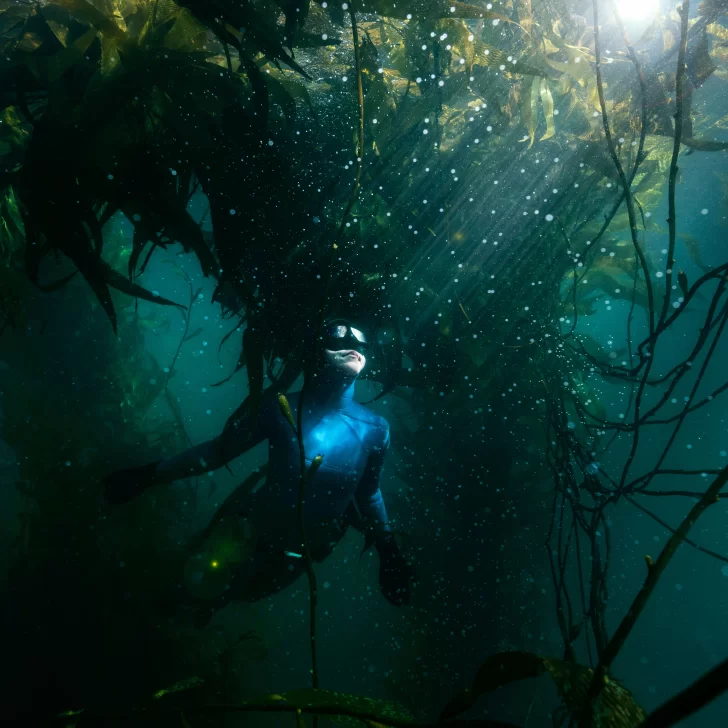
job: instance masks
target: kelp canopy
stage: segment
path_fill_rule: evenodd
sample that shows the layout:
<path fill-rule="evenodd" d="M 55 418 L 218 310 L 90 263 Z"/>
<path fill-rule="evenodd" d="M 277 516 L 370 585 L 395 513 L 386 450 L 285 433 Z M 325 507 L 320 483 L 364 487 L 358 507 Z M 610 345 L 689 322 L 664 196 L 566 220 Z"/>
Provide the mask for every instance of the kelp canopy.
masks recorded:
<path fill-rule="evenodd" d="M 657 519 L 644 503 L 657 476 L 676 472 L 665 463 L 678 432 L 728 387 L 700 388 L 728 319 L 725 290 L 728 259 L 685 232 L 677 187 L 682 154 L 711 153 L 723 159 L 725 119 L 700 97 L 709 78 L 728 79 L 726 3 L 716 0 L 658 13 L 640 36 L 630 39 L 611 3 L 588 0 L 513 0 L 484 4 L 422 0 L 328 3 L 207 0 L 52 0 L 8 3 L 0 13 L 0 322 L 5 338 L 25 326 L 26 281 L 47 292 L 82 277 L 116 332 L 118 324 L 113 292 L 185 309 L 145 286 L 145 271 L 155 251 L 181 245 L 217 283 L 215 296 L 242 336 L 238 368 L 247 370 L 250 395 L 242 407 L 253 406 L 265 385 L 286 391 L 304 369 L 311 336 L 325 310 L 356 314 L 378 329 L 378 346 L 369 375 L 383 395 L 404 401 L 420 425 L 397 430 L 393 468 L 409 486 L 404 519 L 414 534 L 436 504 L 456 551 L 470 550 L 477 523 L 461 524 L 464 509 L 510 511 L 513 502 L 550 478 L 551 524 L 540 521 L 542 496 L 519 509 L 519 517 L 545 526 L 565 660 L 603 665 L 610 641 L 605 622 L 611 508 L 625 500 Z M 690 322 L 688 355 L 674 358 L 664 342 L 696 307 L 703 322 Z M 613 308 L 620 314 L 619 333 L 604 339 L 589 318 Z M 659 450 L 645 450 L 644 433 L 654 426 L 670 428 Z M 509 539 L 507 524 L 493 523 L 492 544 Z M 427 500 L 412 497 L 421 483 L 440 484 Z M 718 473 L 717 463 L 700 463 L 684 474 Z M 653 215 L 668 196 L 667 229 Z M 130 241 L 117 239 L 121 219 L 134 230 Z M 429 624 L 425 609 L 412 619 L 414 632 Z M 676 391 L 687 393 L 679 410 L 669 406 Z"/>

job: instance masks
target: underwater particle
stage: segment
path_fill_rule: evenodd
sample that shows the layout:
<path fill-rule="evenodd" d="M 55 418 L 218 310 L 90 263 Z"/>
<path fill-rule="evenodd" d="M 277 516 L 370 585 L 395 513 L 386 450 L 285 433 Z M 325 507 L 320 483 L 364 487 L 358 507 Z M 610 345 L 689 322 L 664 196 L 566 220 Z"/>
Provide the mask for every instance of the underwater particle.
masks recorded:
<path fill-rule="evenodd" d="M 708 213 L 708 209 L 706 208 L 701 209 L 701 215 L 707 215 Z"/>
<path fill-rule="evenodd" d="M 599 471 L 600 467 L 598 462 L 594 461 L 588 464 L 585 471 L 588 475 L 596 475 Z"/>
<path fill-rule="evenodd" d="M 229 211 L 229 214 L 233 216 L 236 214 L 236 210 L 231 208 Z"/>
<path fill-rule="evenodd" d="M 548 222 L 549 222 L 553 221 L 554 217 L 553 215 L 549 213 L 545 216 L 545 220 Z"/>
<path fill-rule="evenodd" d="M 344 82 L 348 81 L 348 77 L 347 76 L 343 76 L 342 79 L 343 83 Z"/>
<path fill-rule="evenodd" d="M 418 77 L 415 79 L 417 84 L 423 83 L 422 82 L 422 78 L 420 77 Z"/>
<path fill-rule="evenodd" d="M 330 582 L 326 581 L 324 582 L 323 583 L 323 588 L 326 589 L 330 588 Z"/>
<path fill-rule="evenodd" d="M 134 214 L 132 217 L 133 221 L 138 222 L 141 220 L 141 216 L 138 214 Z"/>
<path fill-rule="evenodd" d="M 692 449 L 693 447 L 693 445 L 691 444 L 687 444 L 686 447 L 688 449 Z"/>
<path fill-rule="evenodd" d="M 65 463 L 66 467 L 70 467 L 71 465 L 71 461 L 66 461 Z"/>
<path fill-rule="evenodd" d="M 728 577 L 728 565 L 724 565 L 721 570 L 721 572 L 724 576 Z"/>
<path fill-rule="evenodd" d="M 107 178 L 110 180 L 113 180 L 114 178 L 113 174 L 108 174 Z"/>
<path fill-rule="evenodd" d="M 170 169 L 170 173 L 174 176 L 176 176 L 177 175 L 177 171 L 171 168 Z"/>
<path fill-rule="evenodd" d="M 663 277 L 663 273 L 661 271 L 657 271 L 655 274 L 656 279 L 657 278 L 661 278 Z"/>
<path fill-rule="evenodd" d="M 724 450 L 721 450 L 719 454 L 720 454 L 721 457 L 726 457 L 728 454 L 728 452 Z"/>
<path fill-rule="evenodd" d="M 679 584 L 675 584 L 675 589 L 678 591 L 682 591 L 683 587 L 683 585 Z"/>
<path fill-rule="evenodd" d="M 269 140 L 268 142 L 268 146 L 273 146 L 274 144 L 273 140 Z"/>
<path fill-rule="evenodd" d="M 321 37 L 322 39 L 322 40 L 326 41 L 328 39 L 328 35 L 324 33 Z"/>
<path fill-rule="evenodd" d="M 568 421 L 567 424 L 567 428 L 570 430 L 574 430 L 576 427 L 575 423 L 571 421 Z"/>
<path fill-rule="evenodd" d="M 423 129 L 423 135 L 427 135 L 428 134 L 428 130 L 427 129 Z"/>
<path fill-rule="evenodd" d="M 320 222 L 320 218 L 318 216 L 314 216 L 313 218 L 313 222 L 316 224 L 318 224 Z"/>

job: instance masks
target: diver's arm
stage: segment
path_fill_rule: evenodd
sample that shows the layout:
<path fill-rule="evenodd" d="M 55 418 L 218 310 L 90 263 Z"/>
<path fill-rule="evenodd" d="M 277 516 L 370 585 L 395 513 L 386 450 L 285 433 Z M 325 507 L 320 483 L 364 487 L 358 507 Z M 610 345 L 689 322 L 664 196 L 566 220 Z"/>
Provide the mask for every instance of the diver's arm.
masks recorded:
<path fill-rule="evenodd" d="M 382 593 L 388 601 L 397 606 L 408 603 L 410 596 L 410 583 L 414 578 L 414 571 L 400 550 L 389 525 L 386 509 L 379 484 L 385 456 L 390 443 L 389 427 L 385 420 L 380 445 L 372 449 L 364 473 L 355 495 L 356 504 L 369 530 L 366 537 L 369 543 L 373 542 L 378 552 L 380 561 L 379 582 Z"/>
<path fill-rule="evenodd" d="M 228 424 L 219 436 L 191 448 L 175 456 L 139 467 L 121 470 L 107 476 L 104 482 L 106 501 L 113 503 L 123 503 L 132 499 L 150 486 L 169 483 L 175 480 L 198 475 L 218 469 L 268 437 L 271 418 L 271 397 L 264 398 L 256 416 L 248 411 L 239 418 Z"/>
<path fill-rule="evenodd" d="M 389 426 L 386 422 L 378 445 L 374 447 L 368 458 L 364 473 L 355 493 L 355 502 L 360 514 L 366 523 L 368 527 L 372 529 L 375 543 L 379 544 L 391 531 L 388 521 L 387 511 L 380 487 L 381 474 L 385 457 L 390 443 Z"/>

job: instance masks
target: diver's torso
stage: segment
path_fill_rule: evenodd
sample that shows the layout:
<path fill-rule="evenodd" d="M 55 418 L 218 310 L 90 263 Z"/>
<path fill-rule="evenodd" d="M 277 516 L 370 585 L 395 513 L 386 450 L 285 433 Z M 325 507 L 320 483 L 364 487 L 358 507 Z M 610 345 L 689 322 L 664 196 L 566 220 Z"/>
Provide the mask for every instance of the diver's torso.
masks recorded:
<path fill-rule="evenodd" d="M 304 401 L 303 430 L 307 472 L 317 454 L 324 456 L 315 477 L 307 479 L 304 495 L 304 514 L 307 536 L 312 549 L 323 547 L 340 537 L 342 516 L 353 497 L 364 472 L 368 457 L 379 435 L 381 440 L 381 419 L 351 400 L 334 408 L 321 406 L 315 401 Z M 264 485 L 250 497 L 245 510 L 257 533 L 258 539 L 268 546 L 302 552 L 298 506 L 300 479 L 300 454 L 297 440 L 287 420 L 278 412 L 270 412 L 268 424 L 269 454 L 268 476 Z M 300 393 L 295 393 L 289 400 L 296 422 Z"/>

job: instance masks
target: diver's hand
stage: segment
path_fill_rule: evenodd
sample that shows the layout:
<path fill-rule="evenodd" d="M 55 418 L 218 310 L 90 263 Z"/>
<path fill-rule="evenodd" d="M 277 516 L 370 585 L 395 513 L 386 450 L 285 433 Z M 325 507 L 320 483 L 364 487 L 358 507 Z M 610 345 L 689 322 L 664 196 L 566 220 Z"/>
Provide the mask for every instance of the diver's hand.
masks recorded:
<path fill-rule="evenodd" d="M 376 546 L 380 556 L 379 584 L 382 594 L 388 601 L 397 606 L 409 603 L 410 595 L 410 583 L 415 577 L 414 569 L 407 561 L 392 536 L 389 536 L 377 542 Z"/>
<path fill-rule="evenodd" d="M 159 461 L 155 461 L 144 466 L 120 470 L 108 475 L 104 480 L 104 496 L 107 503 L 118 504 L 125 503 L 133 499 L 149 487 L 158 482 L 155 472 Z"/>

